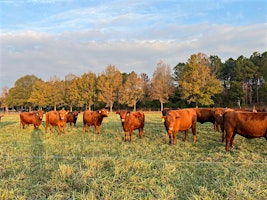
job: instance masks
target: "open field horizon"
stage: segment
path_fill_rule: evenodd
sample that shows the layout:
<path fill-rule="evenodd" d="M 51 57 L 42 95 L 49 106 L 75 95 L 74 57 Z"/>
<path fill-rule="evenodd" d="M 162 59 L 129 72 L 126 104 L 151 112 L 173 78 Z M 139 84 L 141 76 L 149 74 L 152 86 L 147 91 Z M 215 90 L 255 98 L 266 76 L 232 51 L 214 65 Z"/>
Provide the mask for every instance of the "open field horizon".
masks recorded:
<path fill-rule="evenodd" d="M 123 142 L 123 132 L 119 116 L 111 112 L 108 118 L 104 118 L 99 136 L 93 133 L 95 128 L 91 127 L 91 133 L 84 133 L 81 113 L 78 118 L 77 127 L 66 126 L 66 134 L 58 135 L 56 131 L 45 133 L 45 117 L 41 127 L 35 131 L 32 125 L 23 130 L 20 125 L 18 114 L 9 114 L 4 116 L 0 123 L 0 199 L 264 199 L 267 195 L 267 181 L 266 177 L 267 171 L 267 151 L 265 138 L 248 140 L 237 134 L 235 138 L 235 147 L 229 152 L 225 152 L 225 146 L 221 141 L 221 133 L 214 131 L 212 123 L 197 124 L 197 141 L 193 144 L 193 137 L 190 129 L 187 142 L 181 141 L 185 133 L 179 132 L 177 139 L 177 145 L 171 147 L 168 143 L 168 137 L 161 119 L 161 112 L 145 112 L 146 118 L 144 133 L 142 140 L 138 138 L 138 131 L 134 131 L 132 142 Z"/>

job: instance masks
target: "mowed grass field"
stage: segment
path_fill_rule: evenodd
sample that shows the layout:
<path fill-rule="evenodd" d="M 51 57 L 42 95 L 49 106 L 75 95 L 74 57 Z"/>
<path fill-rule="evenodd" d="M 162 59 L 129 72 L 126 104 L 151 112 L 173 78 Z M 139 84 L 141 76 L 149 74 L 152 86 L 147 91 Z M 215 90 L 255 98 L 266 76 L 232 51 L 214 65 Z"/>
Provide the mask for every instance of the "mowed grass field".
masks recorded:
<path fill-rule="evenodd" d="M 215 132 L 211 123 L 197 124 L 197 143 L 192 143 L 193 137 L 190 129 L 187 142 L 181 141 L 185 133 L 179 132 L 177 146 L 169 146 L 168 137 L 161 121 L 161 112 L 156 113 L 146 113 L 145 133 L 142 139 L 138 139 L 138 131 L 134 131 L 132 143 L 123 141 L 123 132 L 119 116 L 111 113 L 108 118 L 104 118 L 100 135 L 96 135 L 92 126 L 90 133 L 83 133 L 82 114 L 78 118 L 77 128 L 67 125 L 66 134 L 58 135 L 56 131 L 45 134 L 45 123 L 36 131 L 31 125 L 24 130 L 20 129 L 19 114 L 5 115 L 0 124 L 0 199 L 105 199 L 109 200 L 120 199 L 232 199 L 267 199 L 267 143 L 265 138 L 248 140 L 238 135 L 235 138 L 235 146 L 231 152 L 226 152 L 225 147 L 221 140 L 221 133 Z"/>

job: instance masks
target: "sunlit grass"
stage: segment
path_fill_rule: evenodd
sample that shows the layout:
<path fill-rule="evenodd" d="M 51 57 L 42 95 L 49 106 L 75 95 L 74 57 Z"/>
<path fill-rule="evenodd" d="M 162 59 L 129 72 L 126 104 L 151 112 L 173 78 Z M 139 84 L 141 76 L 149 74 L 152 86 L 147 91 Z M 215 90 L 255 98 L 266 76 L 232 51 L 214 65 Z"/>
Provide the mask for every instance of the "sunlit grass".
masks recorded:
<path fill-rule="evenodd" d="M 103 120 L 100 134 L 96 136 L 92 127 L 90 133 L 83 133 L 82 114 L 78 119 L 77 128 L 67 125 L 66 134 L 58 135 L 56 131 L 45 134 L 44 121 L 39 130 L 35 130 L 31 125 L 24 130 L 20 127 L 18 115 L 6 115 L 0 123 L 0 199 L 130 199 L 264 199 L 267 195 L 267 181 L 266 177 L 267 171 L 267 153 L 266 142 L 265 138 L 249 140 L 237 135 L 235 141 L 235 147 L 230 153 L 225 151 L 224 145 L 220 142 L 221 134 L 213 130 L 213 125 L 209 123 L 197 125 L 197 142 L 193 144 L 193 137 L 190 130 L 187 143 L 182 141 L 184 132 L 178 134 L 177 146 L 168 146 L 168 138 L 160 117 L 161 113 L 146 113 L 146 120 L 144 137 L 139 140 L 138 131 L 133 132 L 133 142 L 124 142 L 121 124 L 118 115 L 112 114 Z"/>

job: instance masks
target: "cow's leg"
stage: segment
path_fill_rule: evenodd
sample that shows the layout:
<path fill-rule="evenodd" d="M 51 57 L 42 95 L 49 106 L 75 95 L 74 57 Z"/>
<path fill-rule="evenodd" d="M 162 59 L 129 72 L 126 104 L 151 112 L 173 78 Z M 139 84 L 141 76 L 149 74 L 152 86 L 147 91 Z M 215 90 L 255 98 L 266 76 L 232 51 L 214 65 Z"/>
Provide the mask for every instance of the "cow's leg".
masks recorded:
<path fill-rule="evenodd" d="M 225 136 L 223 131 L 222 133 L 222 142 L 226 141 L 225 140 Z"/>
<path fill-rule="evenodd" d="M 84 132 L 86 132 L 86 123 L 84 123 L 83 130 L 84 128 Z"/>
<path fill-rule="evenodd" d="M 183 141 L 186 141 L 187 139 L 188 134 L 188 130 L 185 130 L 184 138 Z"/>
<path fill-rule="evenodd" d="M 130 143 L 132 140 L 132 134 L 133 130 L 131 130 L 129 131 L 130 137 Z"/>
<path fill-rule="evenodd" d="M 96 126 L 96 133 L 99 134 L 100 134 L 100 126 Z"/>
<path fill-rule="evenodd" d="M 232 135 L 232 136 L 230 140 L 230 147 L 233 147 L 234 145 L 234 138 L 236 133 L 234 132 Z"/>
<path fill-rule="evenodd" d="M 127 132 L 125 130 L 124 135 L 124 140 L 126 143 L 127 139 Z"/>
<path fill-rule="evenodd" d="M 23 122 L 21 122 L 23 130 L 24 128 L 25 130 L 25 123 Z"/>
<path fill-rule="evenodd" d="M 143 129 L 141 128 L 137 129 L 139 130 L 139 138 L 142 138 L 143 133 Z"/>
<path fill-rule="evenodd" d="M 196 134 L 196 127 L 192 127 L 193 138 L 193 142 L 196 142 L 197 137 Z"/>
<path fill-rule="evenodd" d="M 45 131 L 47 134 L 48 125 L 47 121 L 46 124 Z"/>
<path fill-rule="evenodd" d="M 175 132 L 173 134 L 173 144 L 176 145 L 177 141 L 176 142 L 176 137 L 179 131 Z"/>
<path fill-rule="evenodd" d="M 230 142 L 232 139 L 233 134 L 234 130 L 232 129 L 227 129 L 226 132 L 226 137 L 225 135 L 226 142 L 225 147 L 227 152 L 228 151 L 230 150 L 229 145 L 231 146 L 231 142 Z"/>
<path fill-rule="evenodd" d="M 172 143 L 172 132 L 168 131 L 169 141 L 169 145 L 173 144 Z"/>
<path fill-rule="evenodd" d="M 60 135 L 60 125 L 59 124 L 57 125 L 58 129 L 58 135 Z"/>

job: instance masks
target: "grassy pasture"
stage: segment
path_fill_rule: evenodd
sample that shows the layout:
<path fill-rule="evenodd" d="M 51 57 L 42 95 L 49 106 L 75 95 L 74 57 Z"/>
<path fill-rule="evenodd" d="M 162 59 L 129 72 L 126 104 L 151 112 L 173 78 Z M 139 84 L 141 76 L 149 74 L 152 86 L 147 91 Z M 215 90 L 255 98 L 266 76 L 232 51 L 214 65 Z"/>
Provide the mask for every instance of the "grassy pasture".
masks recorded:
<path fill-rule="evenodd" d="M 78 118 L 77 128 L 67 125 L 65 135 L 57 135 L 56 131 L 45 134 L 45 121 L 38 131 L 31 126 L 22 131 L 18 115 L 6 115 L 0 123 L 0 199 L 128 199 L 238 199 L 267 199 L 267 144 L 265 138 L 249 140 L 237 135 L 235 139 L 235 147 L 230 153 L 225 151 L 225 146 L 220 142 L 221 134 L 214 131 L 211 123 L 197 124 L 197 143 L 192 143 L 193 138 L 190 130 L 187 143 L 182 141 L 184 133 L 180 132 L 177 139 L 177 146 L 168 146 L 168 138 L 162 122 L 160 113 L 146 113 L 146 119 L 145 130 L 143 139 L 138 139 L 138 132 L 134 131 L 132 142 L 124 142 L 122 129 L 118 114 L 110 114 L 109 118 L 104 118 L 100 135 L 95 135 L 92 127 L 90 133 L 83 133 L 82 114 Z"/>

